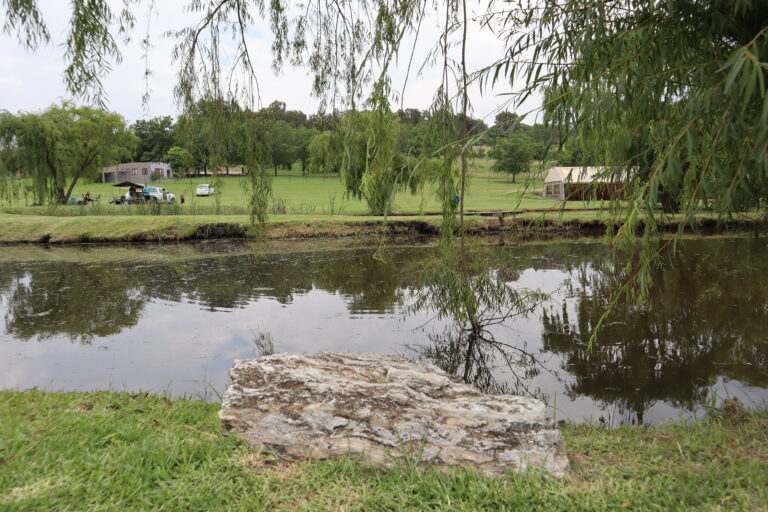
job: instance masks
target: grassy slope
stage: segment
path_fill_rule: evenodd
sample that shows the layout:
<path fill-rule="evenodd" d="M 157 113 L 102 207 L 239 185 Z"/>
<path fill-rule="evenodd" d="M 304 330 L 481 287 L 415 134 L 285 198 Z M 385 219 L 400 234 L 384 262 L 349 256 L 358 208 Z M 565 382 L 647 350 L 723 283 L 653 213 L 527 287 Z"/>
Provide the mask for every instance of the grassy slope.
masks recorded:
<path fill-rule="evenodd" d="M 768 414 L 746 413 L 684 425 L 606 430 L 597 426 L 564 426 L 573 477 L 554 481 L 533 473 L 502 480 L 481 477 L 467 468 L 446 473 L 417 468 L 405 463 L 389 471 L 378 471 L 351 460 L 287 463 L 253 452 L 236 437 L 222 432 L 216 414 L 218 405 L 197 401 L 180 400 L 172 402 L 162 397 L 121 393 L 46 393 L 34 390 L 25 392 L 0 391 L 0 509 L 5 510 L 292 510 L 469 510 L 768 510 L 768 450 L 765 441 L 768 430 Z"/>

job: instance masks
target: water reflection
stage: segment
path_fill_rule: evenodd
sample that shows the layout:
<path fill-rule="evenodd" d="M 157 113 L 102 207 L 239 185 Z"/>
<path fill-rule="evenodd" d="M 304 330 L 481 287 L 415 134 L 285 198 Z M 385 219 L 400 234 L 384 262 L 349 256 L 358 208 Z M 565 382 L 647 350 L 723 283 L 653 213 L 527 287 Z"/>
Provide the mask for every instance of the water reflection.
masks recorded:
<path fill-rule="evenodd" d="M 556 379 L 558 375 L 556 371 L 550 371 L 546 364 L 548 360 L 544 354 L 528 351 L 526 347 L 519 347 L 500 342 L 494 338 L 477 340 L 471 344 L 467 336 L 452 330 L 448 330 L 441 334 L 427 334 L 428 341 L 407 347 L 405 355 L 412 358 L 433 363 L 439 368 L 475 386 L 485 393 L 498 394 L 511 394 L 531 396 L 548 401 L 550 397 L 540 388 L 532 385 L 532 381 L 544 371 Z"/>
<path fill-rule="evenodd" d="M 491 392 L 517 392 L 558 399 L 559 417 L 594 418 L 614 408 L 628 421 L 660 421 L 697 404 L 712 385 L 737 384 L 748 400 L 759 402 L 768 399 L 768 265 L 765 240 L 741 239 L 689 240 L 658 274 L 648 304 L 639 308 L 621 302 L 591 352 L 585 346 L 612 290 L 621 279 L 621 269 L 602 244 L 565 242 L 475 249 L 478 256 L 494 261 L 496 276 L 511 285 L 548 291 L 552 298 L 526 317 L 515 317 L 489 328 L 489 342 L 469 346 L 448 321 L 431 322 L 429 313 L 405 318 L 404 309 L 434 248 L 410 247 L 389 249 L 385 261 L 373 260 L 370 248 L 266 254 L 226 249 L 209 256 L 163 261 L 118 261 L 98 264 L 98 249 L 90 250 L 88 264 L 57 261 L 14 261 L 0 264 L 0 312 L 5 320 L 0 331 L 0 386 L 84 389 L 113 387 L 199 393 L 226 385 L 226 371 L 234 358 L 254 356 L 254 332 L 270 332 L 278 350 L 309 351 L 333 349 L 404 353 L 427 359 Z"/>
<path fill-rule="evenodd" d="M 125 328 L 136 324 L 146 301 L 140 289 L 131 282 L 140 278 L 129 272 L 68 263 L 42 265 L 31 271 L 6 265 L 5 271 L 0 271 L 0 291 L 8 304 L 5 316 L 6 331 L 18 339 L 27 340 L 32 338 L 47 339 L 60 335 L 89 344 L 94 337 L 103 337 L 118 333 Z"/>
<path fill-rule="evenodd" d="M 374 261 L 367 250 L 320 253 L 277 254 L 272 256 L 242 255 L 166 263 L 79 264 L 58 262 L 26 264 L 4 263 L 0 269 L 0 295 L 7 304 L 5 322 L 6 332 L 21 340 L 37 338 L 42 340 L 60 336 L 88 344 L 96 337 L 109 336 L 136 325 L 147 302 L 157 300 L 175 303 L 190 302 L 202 305 L 208 311 L 241 309 L 266 296 L 288 306 L 296 298 L 317 289 L 344 296 L 350 314 L 392 314 L 403 301 L 406 286 L 412 281 L 427 250 L 415 258 L 402 257 L 401 251 L 395 249 L 386 261 Z"/>
<path fill-rule="evenodd" d="M 621 281 L 621 268 L 606 264 L 605 260 L 582 262 L 568 273 L 574 278 L 569 300 L 559 310 L 551 306 L 542 316 L 543 330 L 543 350 L 562 355 L 562 368 L 574 377 L 565 390 L 571 398 L 585 395 L 603 403 L 618 406 L 620 413 L 631 412 L 641 424 L 648 407 L 662 400 L 681 408 L 690 408 L 704 399 L 709 388 L 720 378 L 732 379 L 750 386 L 765 388 L 768 384 L 768 263 L 762 241 L 712 239 L 704 241 L 687 241 L 685 249 L 666 255 L 666 264 L 656 271 L 648 303 L 639 307 L 624 300 L 619 302 L 612 317 L 599 333 L 598 342 L 590 352 L 587 343 L 608 301 L 610 294 Z"/>

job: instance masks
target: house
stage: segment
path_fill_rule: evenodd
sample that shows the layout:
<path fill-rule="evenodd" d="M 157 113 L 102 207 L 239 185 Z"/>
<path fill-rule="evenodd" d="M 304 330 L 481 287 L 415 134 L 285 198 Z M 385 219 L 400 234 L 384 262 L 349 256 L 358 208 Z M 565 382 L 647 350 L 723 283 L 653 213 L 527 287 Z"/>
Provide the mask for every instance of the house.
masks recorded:
<path fill-rule="evenodd" d="M 626 193 L 626 172 L 612 172 L 608 167 L 581 167 L 553 167 L 549 169 L 544 181 L 543 197 L 551 199 L 567 200 L 618 199 L 623 198 Z"/>
<path fill-rule="evenodd" d="M 169 178 L 173 177 L 173 173 L 170 164 L 159 162 L 129 162 L 103 168 L 101 171 L 103 183 L 107 183 L 127 181 L 142 182 L 146 182 L 152 179 L 152 174 L 164 178 Z"/>

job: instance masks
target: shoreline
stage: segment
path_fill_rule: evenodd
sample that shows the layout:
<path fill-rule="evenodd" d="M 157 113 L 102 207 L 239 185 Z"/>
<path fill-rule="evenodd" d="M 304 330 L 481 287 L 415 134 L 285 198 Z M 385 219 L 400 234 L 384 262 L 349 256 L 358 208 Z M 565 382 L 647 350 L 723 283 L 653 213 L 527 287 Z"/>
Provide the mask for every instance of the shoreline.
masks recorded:
<path fill-rule="evenodd" d="M 439 236 L 441 218 L 437 216 L 393 216 L 389 217 L 325 215 L 312 216 L 284 215 L 272 215 L 260 234 L 253 228 L 248 215 L 215 215 L 191 216 L 179 215 L 157 216 L 69 216 L 65 217 L 0 214 L 0 244 L 44 244 L 61 245 L 83 243 L 171 242 L 224 239 L 275 240 L 298 239 L 335 239 L 378 236 Z M 472 236 L 510 234 L 523 240 L 557 237 L 588 236 L 598 237 L 620 226 L 609 219 L 577 212 L 567 212 L 552 219 L 531 212 L 517 217 L 473 216 L 466 217 L 466 233 Z M 732 232 L 768 232 L 768 221 L 762 218 L 748 217 L 722 223 L 713 217 L 697 217 L 697 225 L 693 228 L 681 219 L 669 219 L 659 226 L 660 233 L 680 232 L 704 235 Z"/>

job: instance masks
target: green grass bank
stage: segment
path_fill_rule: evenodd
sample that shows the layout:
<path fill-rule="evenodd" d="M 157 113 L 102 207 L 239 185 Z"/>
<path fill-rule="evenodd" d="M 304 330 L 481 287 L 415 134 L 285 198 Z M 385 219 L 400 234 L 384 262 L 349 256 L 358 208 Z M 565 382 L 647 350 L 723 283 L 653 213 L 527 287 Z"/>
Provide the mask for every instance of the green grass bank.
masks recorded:
<path fill-rule="evenodd" d="M 160 396 L 111 392 L 79 393 L 30 392 L 0 391 L 0 509 L 7 511 L 52 510 L 442 510 L 461 511 L 488 510 L 768 510 L 768 413 L 730 406 L 700 421 L 652 427 L 606 429 L 595 425 L 563 425 L 563 429 L 572 466 L 572 477 L 556 481 L 532 472 L 503 479 L 482 477 L 467 467 L 444 472 L 405 463 L 388 471 L 377 470 L 353 459 L 288 463 L 253 451 L 236 436 L 223 432 L 217 416 L 218 404 L 185 399 L 171 400 Z"/>
<path fill-rule="evenodd" d="M 336 238 L 385 235 L 434 235 L 438 233 L 441 221 L 440 216 L 416 215 L 383 217 L 356 215 L 271 215 L 263 231 L 254 230 L 249 215 L 201 215 L 55 216 L 0 213 L 0 244 L 29 243 L 67 244 L 72 243 L 156 242 L 232 238 L 258 238 L 273 240 L 297 238 Z M 466 219 L 466 228 L 469 234 L 481 235 L 505 232 L 515 234 L 522 238 L 560 236 L 603 235 L 609 225 L 616 225 L 607 213 L 599 211 L 558 211 L 549 213 L 529 212 L 506 218 L 501 223 L 496 216 L 469 215 Z M 725 224 L 718 223 L 715 219 L 702 216 L 697 219 L 698 224 L 692 228 L 679 217 L 669 217 L 661 229 L 674 232 L 682 226 L 689 232 L 709 234 L 725 231 L 752 230 L 765 231 L 766 220 L 755 216 L 745 216 Z"/>

